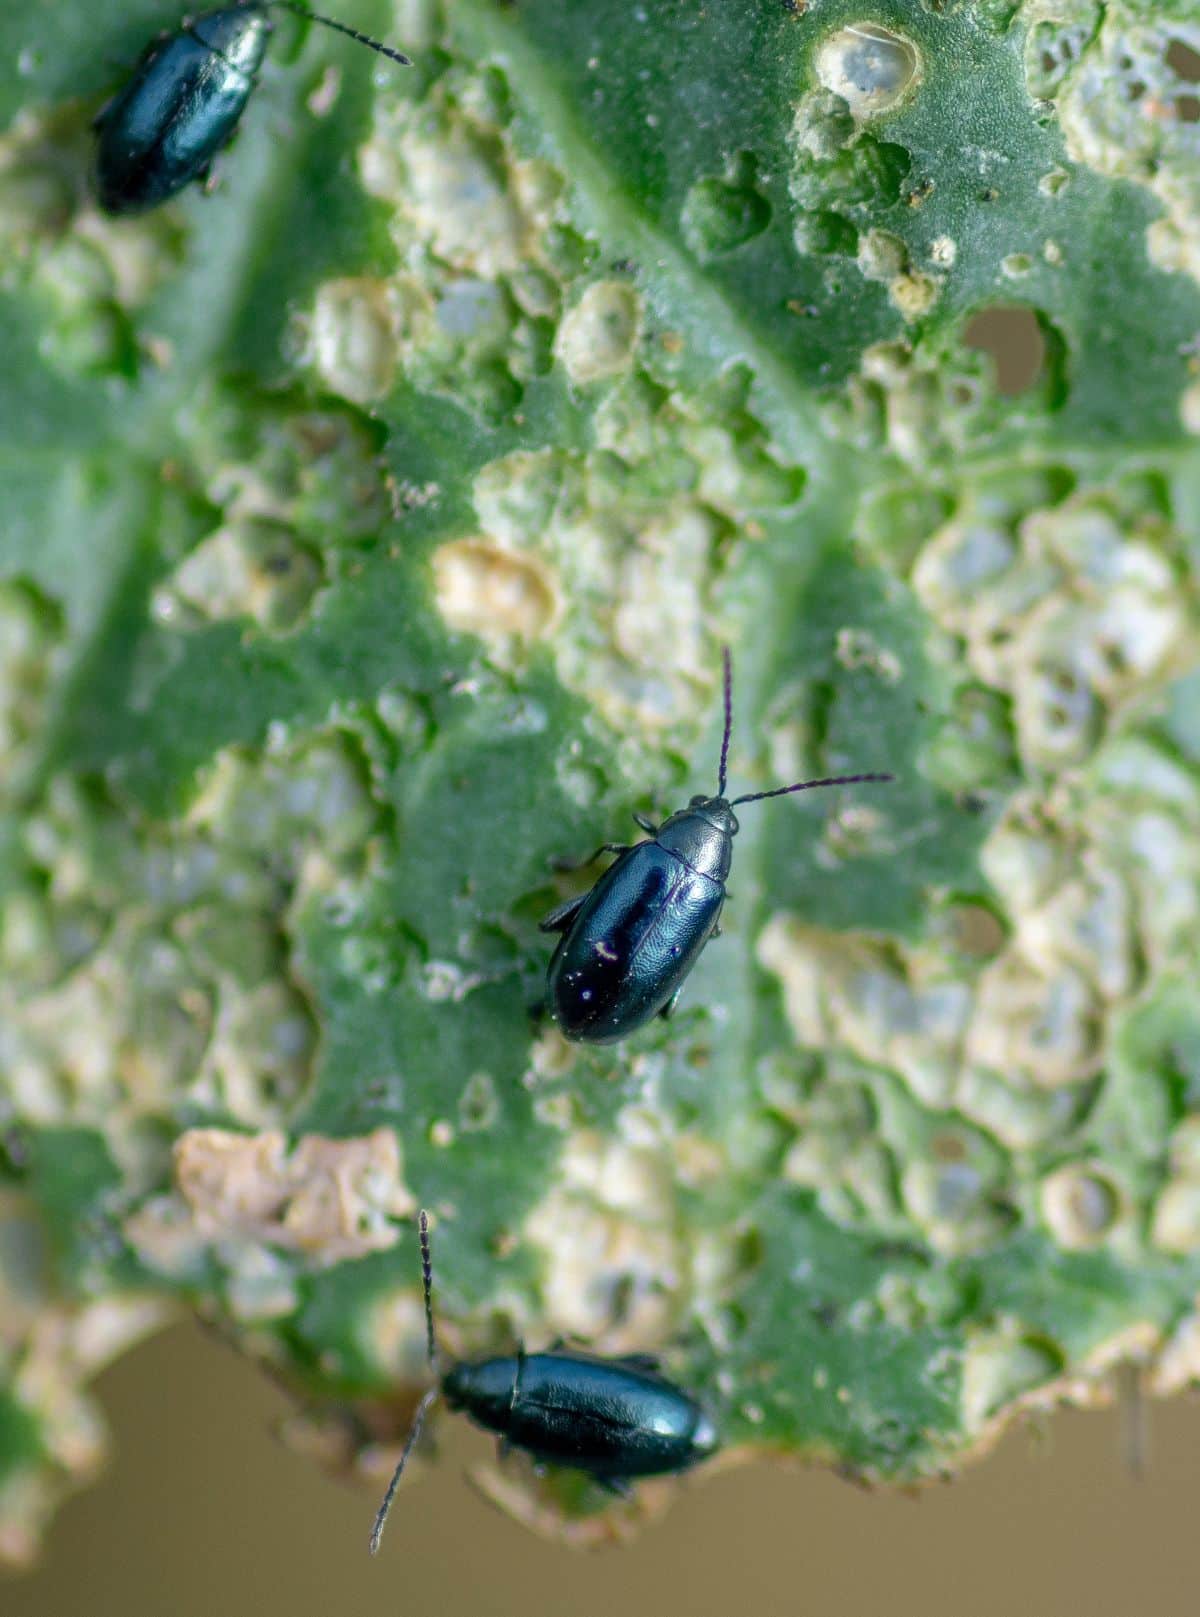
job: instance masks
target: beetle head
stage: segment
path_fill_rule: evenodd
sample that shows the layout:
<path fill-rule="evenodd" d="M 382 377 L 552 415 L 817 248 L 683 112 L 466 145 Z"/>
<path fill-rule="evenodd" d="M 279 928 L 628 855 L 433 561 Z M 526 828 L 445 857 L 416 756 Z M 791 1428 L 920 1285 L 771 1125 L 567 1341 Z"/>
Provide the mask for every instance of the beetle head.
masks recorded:
<path fill-rule="evenodd" d="M 256 4 L 238 4 L 200 14 L 193 25 L 196 36 L 231 67 L 248 78 L 253 78 L 262 64 L 272 26 L 264 6 Z"/>
<path fill-rule="evenodd" d="M 713 1454 L 721 1444 L 715 1425 L 709 1415 L 702 1411 L 699 1416 L 692 1434 L 690 1446 L 693 1460 L 697 1462 Z"/>
<path fill-rule="evenodd" d="M 458 1362 L 451 1365 L 442 1378 L 442 1392 L 448 1406 L 456 1410 L 466 1410 L 478 1420 L 496 1430 L 503 1430 L 514 1399 L 514 1385 L 519 1373 L 520 1358 L 499 1357 L 477 1362 Z"/>
<path fill-rule="evenodd" d="M 678 855 L 697 873 L 721 882 L 728 875 L 732 852 L 731 841 L 738 828 L 738 822 L 728 802 L 722 796 L 710 797 L 700 795 L 692 798 L 687 806 L 669 817 L 658 829 L 656 839 L 660 846 Z"/>
<path fill-rule="evenodd" d="M 716 830 L 728 836 L 736 835 L 739 829 L 739 823 L 728 801 L 722 796 L 709 797 L 703 794 L 697 794 L 690 799 L 686 813 L 698 815 Z"/>

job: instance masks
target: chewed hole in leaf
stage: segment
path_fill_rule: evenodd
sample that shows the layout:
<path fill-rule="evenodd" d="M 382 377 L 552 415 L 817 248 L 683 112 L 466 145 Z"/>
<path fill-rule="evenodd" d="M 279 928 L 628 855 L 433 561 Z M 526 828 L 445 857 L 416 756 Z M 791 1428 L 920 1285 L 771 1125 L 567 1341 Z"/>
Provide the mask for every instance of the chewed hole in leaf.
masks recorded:
<path fill-rule="evenodd" d="M 858 232 L 853 222 L 834 209 L 804 211 L 798 216 L 793 239 L 800 254 L 822 256 L 838 255 L 852 257 L 858 252 Z"/>
<path fill-rule="evenodd" d="M 1067 23 L 1055 19 L 1038 22 L 1031 31 L 1026 48 L 1026 73 L 1029 92 L 1033 97 L 1052 98 L 1057 95 L 1066 76 L 1079 60 L 1089 35 L 1089 27 L 1082 22 Z"/>
<path fill-rule="evenodd" d="M 997 391 L 1004 396 L 1015 396 L 1026 392 L 1040 382 L 1048 384 L 1051 404 L 1060 404 L 1063 392 L 1063 360 L 1065 346 L 1060 336 L 1038 312 L 1024 305 L 994 305 L 978 312 L 967 323 L 963 335 L 964 345 L 990 355 L 994 365 Z"/>
<path fill-rule="evenodd" d="M 1167 65 L 1182 79 L 1192 83 L 1200 82 L 1200 52 L 1179 39 L 1174 39 L 1169 42 L 1166 53 Z"/>
<path fill-rule="evenodd" d="M 756 186 L 756 161 L 751 153 L 742 153 L 725 177 L 707 176 L 697 181 L 688 192 L 683 209 L 681 222 L 688 245 L 699 258 L 707 259 L 732 250 L 759 235 L 767 228 L 771 218 L 771 206 Z"/>
<path fill-rule="evenodd" d="M 1187 84 L 1200 84 L 1200 52 L 1180 39 L 1171 39 L 1168 44 L 1166 52 L 1166 63 L 1177 78 Z M 1200 122 L 1200 94 L 1183 92 L 1175 95 L 1173 105 L 1175 116 L 1180 122 L 1189 123 Z"/>

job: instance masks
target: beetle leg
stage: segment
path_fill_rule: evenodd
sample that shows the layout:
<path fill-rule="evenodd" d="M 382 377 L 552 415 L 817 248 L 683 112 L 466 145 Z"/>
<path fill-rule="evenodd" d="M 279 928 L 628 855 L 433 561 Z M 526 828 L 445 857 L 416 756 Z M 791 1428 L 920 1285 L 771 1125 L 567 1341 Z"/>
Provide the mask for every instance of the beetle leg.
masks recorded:
<path fill-rule="evenodd" d="M 602 844 L 585 858 L 555 858 L 550 862 L 553 869 L 564 872 L 582 869 L 591 864 L 604 853 L 620 854 L 628 851 L 630 844 L 607 842 Z"/>
<path fill-rule="evenodd" d="M 575 1333 L 566 1334 L 558 1333 L 547 1346 L 544 1351 L 551 1353 L 569 1352 L 580 1349 L 587 1350 L 590 1345 L 589 1339 L 581 1334 Z"/>
<path fill-rule="evenodd" d="M 558 1333 L 548 1345 L 545 1351 L 549 1353 L 569 1353 L 574 1350 L 582 1349 L 586 1350 L 590 1346 L 587 1337 L 574 1333 L 567 1335 Z"/>
<path fill-rule="evenodd" d="M 547 914 L 539 924 L 539 930 L 543 932 L 565 931 L 571 924 L 588 895 L 585 893 L 562 903 Z"/>
<path fill-rule="evenodd" d="M 626 1499 L 632 1496 L 633 1486 L 631 1479 L 618 1477 L 594 1477 L 593 1480 L 600 1489 L 609 1494 L 622 1499 Z"/>
<path fill-rule="evenodd" d="M 634 811 L 633 817 L 638 826 L 652 836 L 656 836 L 660 827 L 647 816 Z"/>
<path fill-rule="evenodd" d="M 509 1411 L 510 1422 L 520 1395 L 520 1386 L 526 1360 L 525 1348 L 523 1342 L 518 1342 L 516 1353 L 517 1365 L 510 1394 Z"/>
<path fill-rule="evenodd" d="M 661 1019 L 669 1021 L 675 1010 L 682 990 L 679 988 L 675 992 L 663 1006 L 658 1014 Z"/>
<path fill-rule="evenodd" d="M 654 1353 L 634 1353 L 623 1355 L 620 1362 L 630 1368 L 654 1372 L 658 1372 L 661 1367 L 661 1359 Z"/>

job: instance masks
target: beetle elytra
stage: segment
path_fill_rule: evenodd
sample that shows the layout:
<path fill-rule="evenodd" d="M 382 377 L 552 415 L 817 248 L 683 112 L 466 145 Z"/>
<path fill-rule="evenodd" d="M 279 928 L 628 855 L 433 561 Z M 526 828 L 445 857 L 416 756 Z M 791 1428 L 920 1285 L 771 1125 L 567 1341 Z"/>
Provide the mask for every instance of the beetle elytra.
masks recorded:
<path fill-rule="evenodd" d="M 891 774 L 868 773 L 811 780 L 727 800 L 725 795 L 732 720 L 732 675 L 728 648 L 723 651 L 724 727 L 716 795 L 693 795 L 688 805 L 658 826 L 640 814 L 633 817 L 650 836 L 637 844 L 603 844 L 591 858 L 608 851 L 618 856 L 588 891 L 560 905 L 541 922 L 541 930 L 561 934 L 546 973 L 549 1011 L 567 1039 L 598 1044 L 617 1042 L 659 1015 L 669 1016 L 687 976 L 709 939 L 717 935 L 738 821 L 734 811 L 739 805 L 816 788 L 891 781 Z"/>
<path fill-rule="evenodd" d="M 142 212 L 170 199 L 192 180 L 208 178 L 213 160 L 234 134 L 257 81 L 272 27 L 267 12 L 278 7 L 337 31 L 402 65 L 411 65 L 409 57 L 333 19 L 316 14 L 295 0 L 247 0 L 203 13 L 148 45 L 126 86 L 113 97 L 94 121 L 97 135 L 96 184 L 98 199 L 104 211 L 118 215 Z"/>
<path fill-rule="evenodd" d="M 375 1519 L 370 1538 L 371 1554 L 377 1553 L 395 1493 L 429 1410 L 439 1395 L 507 1445 L 523 1449 L 538 1463 L 577 1469 L 614 1492 L 624 1492 L 635 1478 L 683 1471 L 711 1455 L 720 1444 L 714 1424 L 698 1402 L 659 1373 L 654 1360 L 637 1355 L 613 1359 L 562 1349 L 533 1354 L 518 1353 L 451 1364 L 424 1395 L 416 1410 L 403 1450 Z M 432 1277 L 427 1214 L 422 1209 L 419 1220 L 428 1361 L 436 1377 L 438 1372 L 431 1297 Z"/>

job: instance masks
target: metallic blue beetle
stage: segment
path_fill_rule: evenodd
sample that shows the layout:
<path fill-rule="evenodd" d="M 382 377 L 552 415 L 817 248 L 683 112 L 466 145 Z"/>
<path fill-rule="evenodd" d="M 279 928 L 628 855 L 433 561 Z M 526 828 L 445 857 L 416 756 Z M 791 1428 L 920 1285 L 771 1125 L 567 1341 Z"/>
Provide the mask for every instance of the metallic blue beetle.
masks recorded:
<path fill-rule="evenodd" d="M 541 931 L 562 933 L 548 967 L 549 1012 L 569 1040 L 599 1044 L 617 1042 L 659 1015 L 670 1016 L 686 978 L 709 939 L 717 936 L 738 821 L 733 811 L 739 805 L 813 788 L 893 780 L 892 775 L 873 773 L 814 780 L 727 800 L 725 795 L 732 716 L 731 662 L 727 648 L 723 653 L 724 728 L 716 796 L 698 795 L 659 826 L 637 813 L 633 817 L 651 838 L 633 845 L 604 843 L 585 863 L 608 851 L 619 855 L 589 891 L 560 905 L 541 922 Z"/>
<path fill-rule="evenodd" d="M 614 1492 L 624 1492 L 635 1478 L 682 1471 L 710 1456 L 719 1445 L 715 1426 L 697 1402 L 657 1372 L 654 1360 L 641 1355 L 612 1360 L 565 1349 L 529 1355 L 518 1354 L 452 1364 L 420 1401 L 399 1461 L 375 1519 L 370 1540 L 371 1554 L 377 1553 L 395 1492 L 431 1405 L 440 1394 L 451 1409 L 462 1411 L 508 1446 L 524 1449 L 536 1462 L 580 1470 Z M 423 1210 L 419 1217 L 428 1360 L 438 1373 L 431 1301 L 432 1280 L 427 1218 Z"/>
<path fill-rule="evenodd" d="M 344 34 L 399 63 L 410 66 L 410 58 L 332 19 L 317 15 L 291 0 L 250 1 L 206 12 L 155 40 L 145 51 L 129 83 L 102 110 L 95 121 L 97 136 L 97 194 L 102 209 L 116 215 L 144 211 L 166 201 L 194 179 L 207 179 L 213 160 L 232 137 L 257 81 L 272 26 L 267 13 L 278 6 Z"/>

